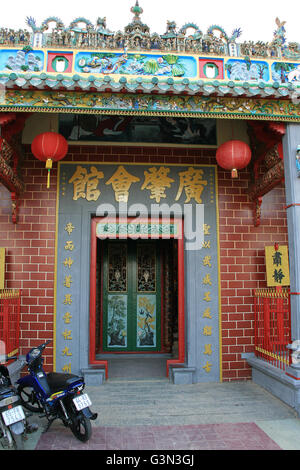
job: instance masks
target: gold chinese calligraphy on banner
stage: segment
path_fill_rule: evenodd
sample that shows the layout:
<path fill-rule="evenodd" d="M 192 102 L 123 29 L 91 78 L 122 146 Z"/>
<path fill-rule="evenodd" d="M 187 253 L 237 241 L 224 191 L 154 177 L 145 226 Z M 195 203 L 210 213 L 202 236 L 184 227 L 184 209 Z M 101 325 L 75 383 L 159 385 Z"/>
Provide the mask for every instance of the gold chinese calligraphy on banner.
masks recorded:
<path fill-rule="evenodd" d="M 69 325 L 61 333 L 64 341 L 63 348 L 60 355 L 66 359 L 70 357 L 70 360 L 73 354 L 72 349 L 72 329 L 67 329 L 72 327 L 72 315 L 70 311 L 64 311 L 63 319 L 64 325 Z M 69 255 L 69 258 L 65 252 L 64 254 L 65 257 L 63 261 L 64 268 L 68 268 L 67 273 L 66 273 L 65 269 L 62 280 L 64 288 L 70 290 L 72 286 L 73 281 L 71 272 L 74 261 Z M 72 293 L 67 292 L 66 294 L 64 291 L 64 297 L 63 304 L 67 310 L 72 310 L 72 306 L 73 302 L 72 297 Z M 64 231 L 68 232 L 68 236 L 71 236 L 75 228 L 71 221 L 65 224 Z M 64 246 L 64 251 L 73 251 L 75 247 L 73 240 L 67 240 Z M 62 371 L 66 373 L 71 373 L 71 362 L 63 363 Z M 64 343 L 69 341 L 69 344 Z"/>
<path fill-rule="evenodd" d="M 0 289 L 4 289 L 5 273 L 5 248 L 0 248 Z"/>
<path fill-rule="evenodd" d="M 271 287 L 272 286 L 290 286 L 289 268 L 288 251 L 288 247 L 284 245 L 280 246 L 275 245 L 273 246 L 266 246 L 265 249 L 266 271 L 267 277 L 267 285 Z"/>
<path fill-rule="evenodd" d="M 111 185 L 117 202 L 128 202 L 131 186 L 136 183 L 140 183 L 140 190 L 146 190 L 150 191 L 149 199 L 154 199 L 158 203 L 163 199 L 167 199 L 166 190 L 174 184 L 178 184 L 178 189 L 175 197 L 175 201 L 179 200 L 182 194 L 186 196 L 185 204 L 194 201 L 199 204 L 203 204 L 202 194 L 206 186 L 210 186 L 211 193 L 214 194 L 213 185 L 213 181 L 204 180 L 204 170 L 200 168 L 189 167 L 186 171 L 182 171 L 178 173 L 179 182 L 175 182 L 175 179 L 168 176 L 171 168 L 165 167 L 153 167 L 148 170 L 144 171 L 144 180 L 142 183 L 141 178 L 128 171 L 120 164 L 109 179 L 102 184 L 105 185 Z M 73 200 L 84 199 L 90 202 L 98 201 L 104 188 L 99 189 L 100 182 L 105 176 L 103 171 L 99 171 L 95 166 L 91 166 L 89 174 L 88 169 L 78 165 L 75 171 L 68 182 L 73 185 Z M 131 190 L 136 194 L 136 189 Z"/>

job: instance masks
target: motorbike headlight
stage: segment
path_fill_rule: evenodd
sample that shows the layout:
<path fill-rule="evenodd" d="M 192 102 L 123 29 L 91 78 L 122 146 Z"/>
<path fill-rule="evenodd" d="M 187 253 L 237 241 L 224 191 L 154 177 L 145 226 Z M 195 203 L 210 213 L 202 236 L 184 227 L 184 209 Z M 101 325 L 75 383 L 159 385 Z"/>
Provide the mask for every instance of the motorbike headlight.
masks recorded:
<path fill-rule="evenodd" d="M 34 359 L 39 356 L 40 352 L 41 351 L 37 348 L 33 349 L 30 353 L 30 357 L 33 359 Z"/>
<path fill-rule="evenodd" d="M 11 404 L 15 402 L 19 401 L 19 397 L 15 395 L 8 397 L 0 401 L 0 405 L 1 407 L 10 405 Z"/>

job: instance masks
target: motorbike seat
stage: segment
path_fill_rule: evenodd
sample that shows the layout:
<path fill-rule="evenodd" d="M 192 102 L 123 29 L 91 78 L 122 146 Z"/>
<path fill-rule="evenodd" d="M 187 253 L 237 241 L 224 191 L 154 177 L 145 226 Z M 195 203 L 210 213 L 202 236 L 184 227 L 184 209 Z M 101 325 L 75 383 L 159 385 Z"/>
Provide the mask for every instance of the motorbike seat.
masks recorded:
<path fill-rule="evenodd" d="M 11 386 L 7 385 L 5 385 L 0 387 L 0 401 L 5 395 L 9 394 L 12 394 L 13 390 Z"/>
<path fill-rule="evenodd" d="M 47 374 L 47 379 L 50 389 L 52 393 L 63 390 L 67 387 L 76 383 L 77 382 L 84 381 L 83 378 L 73 374 L 68 374 L 53 372 L 51 372 Z"/>

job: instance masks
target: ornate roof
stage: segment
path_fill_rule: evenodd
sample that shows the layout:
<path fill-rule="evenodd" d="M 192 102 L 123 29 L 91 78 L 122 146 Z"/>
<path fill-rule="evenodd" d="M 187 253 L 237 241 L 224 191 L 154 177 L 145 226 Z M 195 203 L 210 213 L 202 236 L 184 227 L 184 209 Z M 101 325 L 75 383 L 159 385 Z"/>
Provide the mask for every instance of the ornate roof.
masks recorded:
<path fill-rule="evenodd" d="M 130 11 L 133 15 L 132 21 L 121 31 L 113 32 L 107 27 L 106 18 L 98 18 L 95 24 L 83 17 L 75 18 L 67 28 L 58 17 L 48 17 L 39 27 L 32 17 L 26 19 L 31 31 L 0 29 L 0 110 L 38 107 L 40 100 L 46 109 L 55 108 L 59 93 L 71 92 L 65 109 L 82 109 L 74 93 L 80 96 L 86 92 L 95 93 L 129 94 L 203 97 L 203 100 L 216 97 L 227 98 L 279 101 L 286 100 L 283 117 L 300 118 L 300 44 L 286 42 L 285 23 L 277 18 L 274 36 L 270 42 L 238 42 L 242 31 L 237 27 L 230 35 L 220 26 L 212 24 L 204 34 L 195 22 L 187 23 L 179 29 L 174 21 L 168 21 L 166 32 L 162 35 L 151 33 L 150 28 L 140 20 L 143 10 L 137 1 Z M 256 109 L 253 105 L 250 115 L 255 116 Z M 50 25 L 53 21 L 56 27 L 50 32 Z M 273 104 L 263 105 L 273 109 Z M 89 101 L 84 97 L 84 104 Z M 77 101 L 73 106 L 69 103 Z M 41 97 L 41 91 L 46 95 Z"/>

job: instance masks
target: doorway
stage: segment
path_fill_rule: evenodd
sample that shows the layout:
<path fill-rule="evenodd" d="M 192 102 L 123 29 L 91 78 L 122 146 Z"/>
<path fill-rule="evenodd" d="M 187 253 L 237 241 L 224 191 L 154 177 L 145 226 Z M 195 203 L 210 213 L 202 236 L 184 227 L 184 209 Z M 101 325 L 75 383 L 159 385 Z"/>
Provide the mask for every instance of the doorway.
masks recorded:
<path fill-rule="evenodd" d="M 168 225 L 173 231 L 171 237 L 150 237 L 143 233 L 155 229 L 167 228 L 159 222 L 155 224 L 146 221 L 144 225 L 137 225 L 136 230 L 145 231 L 136 238 L 120 236 L 101 236 L 101 230 L 107 227 L 107 222 L 100 218 L 92 218 L 90 281 L 90 364 L 92 368 L 105 368 L 105 377 L 114 377 L 113 371 L 122 369 L 123 377 L 129 377 L 125 371 L 132 371 L 131 379 L 140 370 L 140 376 L 153 377 L 160 361 L 160 372 L 164 377 L 168 376 L 170 366 L 181 366 L 185 359 L 184 275 L 183 222 L 179 219 Z M 124 368 L 121 363 L 131 365 Z M 115 227 L 125 227 L 117 224 Z"/>

